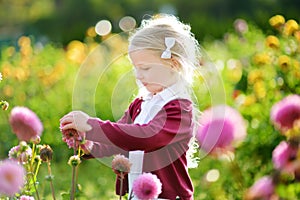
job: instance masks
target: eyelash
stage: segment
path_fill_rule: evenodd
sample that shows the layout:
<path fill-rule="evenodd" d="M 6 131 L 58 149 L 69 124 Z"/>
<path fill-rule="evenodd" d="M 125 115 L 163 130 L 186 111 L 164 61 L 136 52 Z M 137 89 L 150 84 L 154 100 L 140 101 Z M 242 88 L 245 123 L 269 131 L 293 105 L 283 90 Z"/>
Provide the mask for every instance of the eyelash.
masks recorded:
<path fill-rule="evenodd" d="M 145 70 L 146 71 L 150 69 L 150 67 L 145 67 L 147 68 L 141 68 L 141 70 Z"/>
<path fill-rule="evenodd" d="M 150 69 L 152 67 L 139 67 L 140 70 L 142 70 L 146 71 Z M 137 67 L 135 67 L 135 69 L 136 71 Z"/>

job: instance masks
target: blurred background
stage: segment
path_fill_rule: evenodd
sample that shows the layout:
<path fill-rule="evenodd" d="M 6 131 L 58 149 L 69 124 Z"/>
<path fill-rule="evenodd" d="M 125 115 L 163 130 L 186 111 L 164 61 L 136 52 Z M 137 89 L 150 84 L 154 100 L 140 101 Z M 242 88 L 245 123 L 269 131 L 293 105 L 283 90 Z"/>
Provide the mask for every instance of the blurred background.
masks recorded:
<path fill-rule="evenodd" d="M 34 35 L 38 40 L 55 42 L 66 44 L 73 39 L 82 40 L 88 27 L 95 25 L 97 22 L 103 19 L 109 20 L 112 24 L 112 32 L 120 32 L 119 21 L 123 16 L 132 16 L 138 23 L 148 15 L 152 15 L 161 12 L 174 14 L 180 17 L 183 21 L 192 25 L 192 28 L 198 39 L 201 40 L 206 37 L 221 38 L 225 32 L 232 28 L 233 21 L 237 18 L 242 18 L 256 25 L 266 31 L 268 21 L 264 20 L 269 18 L 275 13 L 283 15 L 287 18 L 299 19 L 299 14 L 300 2 L 297 0 L 247 0 L 243 1 L 235 0 L 212 0 L 208 1 L 200 0 L 191 0 L 187 2 L 182 0 L 114 0 L 110 1 L 100 0 L 88 0 L 84 1 L 78 0 L 25 0 L 19 1 L 1 0 L 0 5 L 0 40 L 2 44 L 15 39 L 21 35 Z"/>
<path fill-rule="evenodd" d="M 275 147 L 286 138 L 275 128 L 270 120 L 271 107 L 286 96 L 292 94 L 300 94 L 300 32 L 298 24 L 300 20 L 300 0 L 294 0 L 162 0 L 0 0 L 0 71 L 3 77 L 0 86 L 0 98 L 9 102 L 10 106 L 7 111 L 0 111 L 0 160 L 7 158 L 9 150 L 19 143 L 9 124 L 10 110 L 16 106 L 26 106 L 35 112 L 40 118 L 44 127 L 41 144 L 49 144 L 54 150 L 52 165 L 57 198 L 61 200 L 61 194 L 70 191 L 71 169 L 67 162 L 73 151 L 63 142 L 59 127 L 59 119 L 73 108 L 76 82 L 82 78 L 82 85 L 90 86 L 97 80 L 99 85 L 86 92 L 93 92 L 93 99 L 79 98 L 79 106 L 94 106 L 99 117 L 113 121 L 120 117 L 128 105 L 136 88 L 131 66 L 126 56 L 121 56 L 120 51 L 127 47 L 127 40 L 118 33 L 127 32 L 140 24 L 141 20 L 158 13 L 167 13 L 176 15 L 182 21 L 191 25 L 192 31 L 218 70 L 223 80 L 227 104 L 239 111 L 247 122 L 247 138 L 238 146 L 234 147 L 234 156 L 219 158 L 209 156 L 202 158 L 197 168 L 189 169 L 195 188 L 195 200 L 243 199 L 249 187 L 263 176 L 273 174 L 275 170 L 272 161 L 272 153 Z M 115 175 L 104 161 L 88 160 L 80 164 L 78 180 L 81 189 L 78 193 L 78 199 L 116 199 L 114 188 Z M 297 177 L 286 176 L 276 185 L 276 195 L 291 200 L 300 199 L 300 185 Z M 197 96 L 199 109 L 203 111 L 212 105 L 210 93 L 205 81 L 211 78 L 204 73 L 195 80 L 195 95 Z M 99 80 L 78 76 L 78 72 L 84 68 L 89 70 L 91 66 L 109 66 Z M 42 164 L 39 177 L 39 190 L 44 199 L 51 199 L 51 193 L 46 179 L 47 167 Z M 108 65 L 114 55 L 120 56 Z M 270 18 L 279 15 L 270 24 Z M 92 54 L 96 49 L 99 54 Z M 89 105 L 91 100 L 94 104 Z"/>

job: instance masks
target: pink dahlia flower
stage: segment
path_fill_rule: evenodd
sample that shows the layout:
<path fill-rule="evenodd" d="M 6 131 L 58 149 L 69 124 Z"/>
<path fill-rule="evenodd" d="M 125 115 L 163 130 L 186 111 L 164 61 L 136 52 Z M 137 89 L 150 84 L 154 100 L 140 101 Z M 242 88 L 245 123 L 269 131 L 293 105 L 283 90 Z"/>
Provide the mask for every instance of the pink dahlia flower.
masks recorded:
<path fill-rule="evenodd" d="M 94 143 L 93 142 L 89 140 L 84 140 L 86 141 L 82 144 L 80 146 L 83 151 L 84 154 L 89 154 L 91 151 L 93 147 Z"/>
<path fill-rule="evenodd" d="M 112 168 L 114 172 L 118 175 L 122 174 L 120 173 L 126 174 L 130 172 L 131 165 L 132 165 L 129 160 L 128 158 L 127 158 L 123 155 L 117 154 L 119 155 L 115 155 L 113 160 L 112 161 Z"/>
<path fill-rule="evenodd" d="M 43 130 L 43 126 L 40 120 L 36 114 L 32 111 L 29 109 L 25 107 L 14 107 L 11 112 L 11 115 L 9 121 L 14 133 L 16 134 L 19 140 L 29 142 L 29 141 L 34 140 L 39 136 L 40 136 Z"/>
<path fill-rule="evenodd" d="M 200 123 L 198 131 L 196 137 L 202 149 L 207 152 L 213 152 L 218 149 L 229 149 L 233 148 L 234 143 L 237 143 L 243 140 L 246 136 L 246 126 L 243 118 L 239 112 L 232 108 L 228 106 L 224 105 L 217 105 L 219 106 L 212 107 L 204 111 L 201 116 L 199 122 Z"/>
<path fill-rule="evenodd" d="M 158 196 L 162 191 L 162 185 L 160 181 L 156 175 L 149 173 L 143 173 L 136 179 L 134 180 L 133 185 L 133 192 L 138 199 L 147 200 L 149 200 L 157 198 Z"/>
<path fill-rule="evenodd" d="M 20 198 L 20 200 L 34 200 L 34 197 L 30 196 L 22 195 Z"/>
<path fill-rule="evenodd" d="M 278 169 L 282 169 L 289 163 L 296 159 L 298 150 L 298 148 L 290 145 L 285 141 L 283 141 L 279 143 L 279 144 L 273 151 L 272 156 L 272 160 L 275 168 Z"/>
<path fill-rule="evenodd" d="M 290 95 L 273 105 L 271 109 L 271 120 L 275 127 L 283 133 L 292 128 L 293 128 L 297 121 L 300 120 L 300 96 L 298 95 Z"/>
<path fill-rule="evenodd" d="M 25 174 L 26 176 L 25 170 L 17 161 L 9 160 L 4 160 L 4 161 L 0 163 L 0 194 L 3 194 L 7 196 L 13 196 L 18 192 L 21 190 L 24 185 L 25 181 Z"/>
<path fill-rule="evenodd" d="M 63 130 L 61 129 L 63 136 L 62 140 L 67 143 L 68 147 L 71 148 L 78 149 L 82 144 L 83 141 L 84 143 L 85 134 L 77 131 L 78 130 L 73 129 Z"/>
<path fill-rule="evenodd" d="M 267 199 L 271 199 L 274 193 L 274 189 L 275 187 L 272 178 L 268 176 L 264 176 L 254 183 L 255 184 L 251 186 L 246 193 L 246 200 Z"/>

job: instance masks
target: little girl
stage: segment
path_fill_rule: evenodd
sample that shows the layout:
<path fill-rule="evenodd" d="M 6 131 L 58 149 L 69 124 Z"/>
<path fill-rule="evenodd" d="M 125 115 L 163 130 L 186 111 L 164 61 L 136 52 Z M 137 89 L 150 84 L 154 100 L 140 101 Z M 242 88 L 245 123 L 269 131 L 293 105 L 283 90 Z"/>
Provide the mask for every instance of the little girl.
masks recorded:
<path fill-rule="evenodd" d="M 80 132 L 85 132 L 87 140 L 93 141 L 94 145 L 90 150 L 91 155 L 95 157 L 103 157 L 118 154 L 128 155 L 128 151 L 140 150 L 144 150 L 143 172 L 150 172 L 157 175 L 162 183 L 162 192 L 158 198 L 175 200 L 177 198 L 184 200 L 193 200 L 193 185 L 188 173 L 187 162 L 187 152 L 191 138 L 193 137 L 195 120 L 194 122 L 195 111 L 191 97 L 191 87 L 193 76 L 193 71 L 199 64 L 200 52 L 198 43 L 194 36 L 190 31 L 190 26 L 181 23 L 176 17 L 167 15 L 160 15 L 143 21 L 141 27 L 136 30 L 131 36 L 129 40 L 129 57 L 134 67 L 136 75 L 137 83 L 140 86 L 139 97 L 132 102 L 122 118 L 118 122 L 105 121 L 98 118 L 93 118 L 80 111 L 72 111 L 60 119 L 62 130 L 75 129 Z M 124 187 L 123 195 L 127 192 L 127 187 Z"/>

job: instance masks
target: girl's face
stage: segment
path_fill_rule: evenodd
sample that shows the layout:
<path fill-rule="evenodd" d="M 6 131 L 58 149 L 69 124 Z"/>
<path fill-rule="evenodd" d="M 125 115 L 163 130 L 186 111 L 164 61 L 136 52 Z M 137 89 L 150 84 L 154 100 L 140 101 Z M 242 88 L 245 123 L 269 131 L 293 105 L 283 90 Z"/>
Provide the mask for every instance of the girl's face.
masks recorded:
<path fill-rule="evenodd" d="M 161 59 L 159 53 L 151 50 L 139 50 L 135 51 L 129 53 L 129 58 L 130 56 L 131 61 L 134 66 L 136 74 L 136 78 L 145 86 L 148 91 L 154 94 L 159 92 L 173 84 L 177 81 L 178 75 L 177 71 L 174 68 L 171 59 Z"/>

